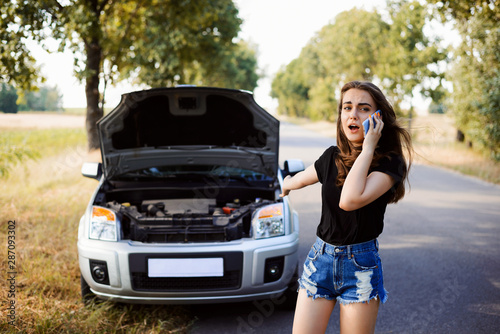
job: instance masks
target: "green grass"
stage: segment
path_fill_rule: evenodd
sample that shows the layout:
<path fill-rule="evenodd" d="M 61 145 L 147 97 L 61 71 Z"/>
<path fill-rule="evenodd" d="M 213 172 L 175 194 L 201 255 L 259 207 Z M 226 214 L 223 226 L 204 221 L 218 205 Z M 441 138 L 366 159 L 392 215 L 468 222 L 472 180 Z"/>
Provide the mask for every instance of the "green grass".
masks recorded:
<path fill-rule="evenodd" d="M 16 299 L 8 297 L 8 290 L 3 283 L 0 292 L 1 307 L 0 332 L 5 333 L 186 333 L 195 321 L 185 307 L 161 306 L 124 306 L 106 303 L 85 307 L 81 301 L 80 290 L 80 275 L 76 245 L 79 220 L 97 184 L 95 180 L 83 178 L 80 173 L 81 164 L 86 158 L 86 137 L 84 130 L 60 129 L 23 131 L 25 130 L 1 130 L 0 135 L 3 144 L 7 143 L 11 147 L 22 147 L 38 154 L 36 159 L 26 158 L 12 166 L 8 177 L 0 178 L 0 241 L 7 246 L 8 221 L 15 220 Z M 14 299 L 16 303 L 16 321 L 14 326 L 7 323 L 4 303 Z M 8 260 L 6 256 L 1 256 L 0 279 L 4 283 L 8 277 Z M 2 252 L 7 253 L 5 245 Z"/>
<path fill-rule="evenodd" d="M 58 153 L 62 150 L 67 148 L 76 146 L 80 144 L 85 144 L 86 132 L 82 127 L 81 129 L 43 129 L 39 130 L 17 129 L 1 129 L 0 134 L 0 140 L 2 144 L 21 147 L 26 147 L 43 155 L 53 155 Z"/>
<path fill-rule="evenodd" d="M 84 129 L 48 129 L 35 131 L 22 129 L 2 129 L 0 132 L 0 178 L 9 176 L 11 170 L 17 165 L 30 159 L 37 159 L 43 156 L 49 156 L 54 155 L 70 147 L 74 147 L 86 139 L 86 134 Z"/>

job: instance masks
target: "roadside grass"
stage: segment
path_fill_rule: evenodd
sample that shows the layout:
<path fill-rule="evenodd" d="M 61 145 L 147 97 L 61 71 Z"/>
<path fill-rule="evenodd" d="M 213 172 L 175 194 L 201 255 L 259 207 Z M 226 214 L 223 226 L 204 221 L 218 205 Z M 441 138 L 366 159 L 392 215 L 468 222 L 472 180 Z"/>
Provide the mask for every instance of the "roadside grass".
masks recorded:
<path fill-rule="evenodd" d="M 412 135 L 414 142 L 416 157 L 415 162 L 425 164 L 437 166 L 452 170 L 496 184 L 500 184 L 500 163 L 493 160 L 485 153 L 469 148 L 467 144 L 456 141 L 456 130 L 452 118 L 445 114 L 430 114 L 432 115 L 418 116 L 412 123 Z"/>
<path fill-rule="evenodd" d="M 30 159 L 37 159 L 43 156 L 49 156 L 54 155 L 64 149 L 75 145 L 80 142 L 85 135 L 84 129 L 48 129 L 35 131 L 24 129 L 1 128 L 0 131 L 0 177 L 8 177 L 12 169 L 17 165 Z"/>
<path fill-rule="evenodd" d="M 83 178 L 80 173 L 81 164 L 86 160 L 86 137 L 83 129 L 52 129 L 48 130 L 30 130 L 0 131 L 2 138 L 8 138 L 9 145 L 23 145 L 34 152 L 38 152 L 38 159 L 26 159 L 11 168 L 9 177 L 0 178 L 0 237 L 4 246 L 2 251 L 0 279 L 5 283 L 9 277 L 7 250 L 7 234 L 9 221 L 15 221 L 15 297 L 9 295 L 8 284 L 1 284 L 0 295 L 1 306 L 0 332 L 6 333 L 186 333 L 195 321 L 185 307 L 131 305 L 127 306 L 111 303 L 101 303 L 85 307 L 81 301 L 80 288 L 80 276 L 76 245 L 79 220 L 97 184 L 95 180 Z M 15 324 L 9 324 L 7 304 L 15 301 Z"/>

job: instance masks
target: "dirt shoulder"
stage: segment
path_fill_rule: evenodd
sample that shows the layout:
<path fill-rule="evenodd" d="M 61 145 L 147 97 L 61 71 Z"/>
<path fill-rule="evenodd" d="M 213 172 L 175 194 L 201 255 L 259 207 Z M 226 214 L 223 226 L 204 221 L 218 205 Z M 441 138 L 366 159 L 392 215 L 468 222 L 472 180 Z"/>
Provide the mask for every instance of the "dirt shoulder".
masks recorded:
<path fill-rule="evenodd" d="M 80 128 L 85 127 L 85 116 L 75 115 L 71 115 L 48 113 L 24 113 L 10 114 L 0 113 L 0 128 L 46 129 L 53 128 Z"/>

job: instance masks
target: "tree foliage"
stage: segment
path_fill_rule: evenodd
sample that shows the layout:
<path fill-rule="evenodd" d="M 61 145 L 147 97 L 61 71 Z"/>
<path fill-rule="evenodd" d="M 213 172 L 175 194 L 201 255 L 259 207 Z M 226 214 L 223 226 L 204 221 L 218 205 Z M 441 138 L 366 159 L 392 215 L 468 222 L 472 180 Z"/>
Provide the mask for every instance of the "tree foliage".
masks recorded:
<path fill-rule="evenodd" d="M 211 60 L 211 64 L 206 63 L 203 67 L 198 62 L 194 62 L 190 68 L 185 71 L 185 82 L 199 85 L 203 85 L 217 87 L 227 87 L 252 91 L 257 87 L 257 82 L 260 77 L 257 71 L 257 47 L 244 41 L 240 41 L 225 52 L 223 52 L 215 59 L 216 61 Z"/>
<path fill-rule="evenodd" d="M 443 20 L 454 21 L 456 27 L 462 36 L 462 42 L 454 52 L 454 59 L 448 77 L 453 84 L 453 90 L 451 94 L 448 108 L 453 113 L 458 127 L 470 141 L 490 152 L 494 159 L 500 160 L 500 25 L 500 10 L 498 1 L 437 1 L 433 0 Z"/>
<path fill-rule="evenodd" d="M 51 36 L 60 42 L 60 50 L 68 48 L 75 53 L 75 70 L 78 77 L 85 82 L 87 105 L 87 130 L 90 150 L 98 147 L 96 121 L 103 115 L 104 91 L 107 85 L 126 79 L 154 87 L 188 83 L 195 78 L 198 84 L 212 83 L 222 86 L 236 86 L 252 91 L 256 86 L 255 72 L 256 68 L 255 53 L 247 45 L 234 43 L 240 28 L 241 20 L 238 16 L 238 11 L 231 0 L 212 1 L 208 0 L 70 0 L 66 1 L 46 0 L 26 0 L 22 2 L 11 0 L 2 2 L 2 13 L 8 8 L 7 16 L 2 15 L 2 33 L 12 34 L 18 26 L 21 33 L 13 45 L 21 47 L 19 62 L 33 72 L 25 77 L 9 76 L 16 82 L 31 82 L 36 72 L 30 62 L 30 56 L 23 44 L 23 38 L 30 37 L 41 42 Z M 12 54 L 1 51 L 3 57 L 10 62 Z"/>
<path fill-rule="evenodd" d="M 18 111 L 17 99 L 18 97 L 16 90 L 12 85 L 8 85 L 5 82 L 0 85 L 0 111 L 6 113 L 17 113 Z"/>
<path fill-rule="evenodd" d="M 0 86 L 0 111 L 7 113 L 16 113 L 19 111 L 58 111 L 62 110 L 62 96 L 57 86 L 51 87 L 43 85 L 39 88 L 33 88 L 33 90 L 21 91 L 19 95 L 15 87 L 9 84 L 3 83 Z"/>
<path fill-rule="evenodd" d="M 334 120 L 337 102 L 334 93 L 344 82 L 356 79 L 371 80 L 376 66 L 379 52 L 377 47 L 382 43 L 386 28 L 379 15 L 375 12 L 369 12 L 355 8 L 349 11 L 341 13 L 335 18 L 335 22 L 323 27 L 309 42 L 303 49 L 300 56 L 280 71 L 273 80 L 272 89 L 272 96 L 279 99 L 279 112 L 281 113 L 318 119 L 325 119 Z"/>
<path fill-rule="evenodd" d="M 29 34 L 27 30 L 37 31 L 42 29 L 38 20 L 34 20 L 29 24 L 29 17 L 21 18 L 22 8 L 13 1 L 0 1 L 0 81 L 10 85 L 13 84 L 23 89 L 31 89 L 44 79 L 38 76 L 39 69 L 36 65 L 36 61 L 30 54 L 28 49 L 25 44 L 25 40 Z"/>
<path fill-rule="evenodd" d="M 271 96 L 279 99 L 279 105 L 278 110 L 280 113 L 292 116 L 303 117 L 308 116 L 305 112 L 307 105 L 309 86 L 306 79 L 306 73 L 304 70 L 304 63 L 303 58 L 293 59 L 283 70 L 278 72 L 272 83 L 272 89 Z"/>
<path fill-rule="evenodd" d="M 406 99 L 411 104 L 415 92 L 426 96 L 431 97 L 434 102 L 439 103 L 442 98 L 441 90 L 444 73 L 439 70 L 439 64 L 447 60 L 448 49 L 442 47 L 440 38 L 432 38 L 424 34 L 424 27 L 431 17 L 427 7 L 416 1 L 388 1 L 388 7 L 390 16 L 392 21 L 389 33 L 390 37 L 385 40 L 385 46 L 382 50 L 386 53 L 382 58 L 385 62 L 384 67 L 380 74 L 388 83 L 386 88 L 397 103 Z"/>
<path fill-rule="evenodd" d="M 437 100 L 438 94 L 432 93 L 441 87 L 442 74 L 438 69 L 437 63 L 446 59 L 446 50 L 439 47 L 439 41 L 431 39 L 424 35 L 423 28 L 428 18 L 426 8 L 416 1 L 400 1 L 390 3 L 389 20 L 376 11 L 368 11 L 356 8 L 339 14 L 332 23 L 323 27 L 304 48 L 299 56 L 277 74 L 272 84 L 272 96 L 279 99 L 279 112 L 294 115 L 301 115 L 317 119 L 327 119 L 332 120 L 336 118 L 336 95 L 344 83 L 353 80 L 367 80 L 379 83 L 391 98 L 397 111 L 402 101 L 411 99 L 416 88 Z"/>
<path fill-rule="evenodd" d="M 21 96 L 18 100 L 19 111 L 59 111 L 63 110 L 62 105 L 62 95 L 59 91 L 58 86 L 51 87 L 46 85 L 42 85 L 38 90 L 26 91 L 22 92 Z"/>

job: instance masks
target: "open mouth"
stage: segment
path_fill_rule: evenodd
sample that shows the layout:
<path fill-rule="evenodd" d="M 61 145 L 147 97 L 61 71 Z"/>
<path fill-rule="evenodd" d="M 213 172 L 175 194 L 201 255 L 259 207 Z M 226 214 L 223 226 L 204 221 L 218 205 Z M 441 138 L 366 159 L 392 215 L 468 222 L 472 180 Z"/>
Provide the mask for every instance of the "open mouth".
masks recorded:
<path fill-rule="evenodd" d="M 357 132 L 355 131 L 359 130 L 359 126 L 355 125 L 349 125 L 348 128 L 349 128 L 351 132 Z"/>

